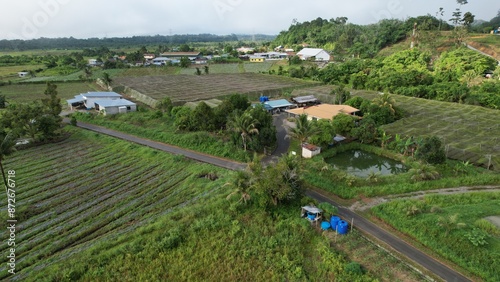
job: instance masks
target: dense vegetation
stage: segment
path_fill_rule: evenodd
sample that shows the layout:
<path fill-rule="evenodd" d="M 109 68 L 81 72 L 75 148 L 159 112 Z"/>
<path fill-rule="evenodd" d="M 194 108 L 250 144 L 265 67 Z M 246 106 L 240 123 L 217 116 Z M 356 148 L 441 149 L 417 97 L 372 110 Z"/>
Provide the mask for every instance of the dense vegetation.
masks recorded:
<path fill-rule="evenodd" d="M 372 209 L 373 213 L 402 232 L 407 234 L 442 256 L 454 262 L 475 275 L 479 276 L 486 281 L 500 281 L 500 275 L 498 271 L 500 267 L 500 230 L 484 218 L 488 216 L 498 216 L 498 208 L 500 204 L 500 192 L 482 192 L 458 195 L 428 195 L 416 200 L 398 200 L 378 206 Z"/>

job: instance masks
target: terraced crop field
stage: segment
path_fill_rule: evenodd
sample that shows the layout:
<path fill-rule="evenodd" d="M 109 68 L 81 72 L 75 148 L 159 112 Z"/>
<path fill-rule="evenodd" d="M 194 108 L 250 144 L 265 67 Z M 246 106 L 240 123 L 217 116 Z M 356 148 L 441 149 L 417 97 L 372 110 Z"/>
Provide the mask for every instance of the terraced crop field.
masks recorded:
<path fill-rule="evenodd" d="M 155 100 L 160 100 L 164 97 L 170 97 L 173 103 L 183 103 L 193 101 L 206 100 L 223 96 L 235 93 L 260 95 L 277 95 L 284 90 L 316 85 L 319 83 L 315 82 L 307 82 L 300 80 L 291 78 L 251 73 L 243 73 L 241 74 L 228 74 L 192 75 L 149 76 L 139 77 L 116 77 L 114 80 L 114 85 L 122 85 Z"/>
<path fill-rule="evenodd" d="M 392 135 L 399 134 L 403 136 L 437 136 L 442 140 L 449 158 L 472 162 L 486 166 L 490 164 L 496 170 L 500 170 L 500 111 L 476 106 L 417 98 L 398 95 L 393 95 L 397 106 L 401 108 L 406 112 L 407 116 L 399 121 L 383 126 L 384 130 Z M 296 90 L 292 94 L 293 96 L 314 95 L 324 102 L 331 102 L 334 96 L 330 95 L 331 86 L 316 87 Z M 360 96 L 370 100 L 377 96 L 378 92 L 370 91 L 357 91 L 352 91 L 353 96 Z"/>
<path fill-rule="evenodd" d="M 71 137 L 57 144 L 50 144 L 19 151 L 6 158 L 5 165 L 6 170 L 16 170 L 16 235 L 15 239 L 16 265 L 16 279 L 21 280 L 31 273 L 48 265 L 62 260 L 86 249 L 98 242 L 109 241 L 175 210 L 204 198 L 221 187 L 227 181 L 226 174 L 230 172 L 113 138 L 77 129 L 70 129 L 75 132 Z M 6 255 L 0 258 L 0 280 L 8 278 Z M 1 203 L 0 220 L 7 221 L 6 200 Z M 202 177 L 204 173 L 215 173 L 220 179 L 213 181 Z M 0 240 L 5 243 L 9 236 L 8 232 L 0 232 Z M 0 248 L 0 253 L 7 254 L 9 247 L 3 243 Z"/>

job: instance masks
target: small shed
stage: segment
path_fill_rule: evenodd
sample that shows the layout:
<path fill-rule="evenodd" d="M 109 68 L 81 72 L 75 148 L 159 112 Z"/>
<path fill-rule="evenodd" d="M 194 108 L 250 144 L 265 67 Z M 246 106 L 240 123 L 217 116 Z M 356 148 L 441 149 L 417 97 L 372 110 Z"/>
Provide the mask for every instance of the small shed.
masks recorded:
<path fill-rule="evenodd" d="M 311 158 L 321 153 L 321 148 L 317 146 L 310 144 L 305 143 L 303 144 L 302 145 L 302 157 L 307 158 Z"/>
<path fill-rule="evenodd" d="M 305 218 L 311 222 L 312 223 L 316 223 L 321 221 L 322 217 L 323 210 L 319 208 L 312 206 L 303 206 L 301 210 L 301 217 Z"/>
<path fill-rule="evenodd" d="M 18 72 L 18 76 L 21 78 L 27 77 L 29 74 L 29 72 Z"/>
<path fill-rule="evenodd" d="M 309 96 L 301 96 L 293 98 L 292 97 L 292 101 L 298 105 L 300 107 L 306 106 L 319 104 L 320 102 L 317 98 L 312 95 L 307 95 Z"/>

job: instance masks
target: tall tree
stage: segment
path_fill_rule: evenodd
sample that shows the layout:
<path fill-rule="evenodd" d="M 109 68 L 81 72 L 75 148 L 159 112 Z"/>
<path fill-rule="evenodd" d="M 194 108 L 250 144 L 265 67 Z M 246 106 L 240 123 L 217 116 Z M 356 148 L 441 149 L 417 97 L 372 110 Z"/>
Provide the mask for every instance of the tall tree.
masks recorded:
<path fill-rule="evenodd" d="M 61 99 L 57 96 L 58 94 L 57 89 L 57 85 L 50 82 L 48 82 L 46 88 L 43 94 L 49 98 L 42 99 L 42 103 L 46 108 L 47 113 L 53 116 L 54 117 L 59 117 L 60 114 L 62 110 Z"/>
<path fill-rule="evenodd" d="M 236 172 L 236 174 L 231 181 L 231 182 L 226 183 L 225 186 L 227 185 L 231 186 L 234 190 L 227 197 L 228 201 L 233 195 L 237 194 L 241 194 L 239 202 L 243 201 L 246 204 L 249 199 L 250 201 L 251 197 L 250 192 L 252 185 L 252 180 L 251 182 L 252 175 L 247 171 L 241 171 L 241 170 Z"/>
<path fill-rule="evenodd" d="M 380 107 L 385 107 L 389 109 L 394 115 L 395 111 L 394 107 L 395 101 L 395 99 L 388 93 L 384 93 L 380 95 L 372 100 L 372 102 Z"/>
<path fill-rule="evenodd" d="M 313 126 L 312 122 L 308 120 L 308 116 L 305 114 L 300 114 L 295 120 L 295 126 L 294 128 L 290 128 L 288 135 L 290 137 L 298 140 L 301 144 L 305 142 L 310 138 L 318 133 L 318 128 L 314 126 Z"/>
<path fill-rule="evenodd" d="M 239 132 L 242 139 L 244 150 L 247 151 L 247 142 L 252 140 L 251 135 L 260 133 L 256 126 L 258 121 L 253 118 L 248 112 L 243 112 L 242 114 L 236 113 L 229 119 L 227 127 L 236 132 Z"/>
<path fill-rule="evenodd" d="M 108 72 L 103 72 L 102 76 L 101 77 L 102 80 L 106 85 L 108 89 L 110 85 L 113 80 L 112 79 Z"/>

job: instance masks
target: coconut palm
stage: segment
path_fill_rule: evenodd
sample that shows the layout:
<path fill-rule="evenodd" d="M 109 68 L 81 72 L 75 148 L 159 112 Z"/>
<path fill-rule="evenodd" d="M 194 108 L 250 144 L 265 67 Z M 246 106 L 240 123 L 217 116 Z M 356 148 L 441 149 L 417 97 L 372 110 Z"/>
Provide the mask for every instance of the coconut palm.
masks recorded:
<path fill-rule="evenodd" d="M 238 202 L 244 201 L 242 202 L 247 203 L 247 201 L 251 199 L 251 194 L 250 196 L 249 192 L 252 186 L 251 183 L 251 178 L 252 178 L 250 173 L 246 171 L 237 171 L 236 175 L 234 177 L 231 182 L 226 183 L 225 186 L 230 186 L 234 188 L 234 191 L 227 196 L 226 199 L 230 199 L 233 195 L 237 194 L 241 194 L 240 200 Z"/>
<path fill-rule="evenodd" d="M 427 164 L 421 164 L 409 170 L 409 174 L 411 175 L 411 180 L 415 181 L 434 180 L 439 178 L 440 176 L 439 172 L 438 172 L 434 166 Z"/>
<path fill-rule="evenodd" d="M 295 127 L 290 129 L 288 133 L 287 137 L 297 139 L 301 144 L 305 142 L 311 137 L 316 134 L 320 131 L 315 127 L 311 121 L 309 121 L 306 114 L 301 114 L 303 115 L 300 115 L 296 118 Z"/>
<path fill-rule="evenodd" d="M 384 93 L 380 95 L 372 100 L 372 102 L 380 107 L 387 107 L 394 115 L 395 111 L 394 107 L 395 101 L 395 99 L 388 93 Z"/>
<path fill-rule="evenodd" d="M 104 83 L 105 83 L 108 88 L 109 88 L 110 84 L 111 84 L 112 80 L 110 76 L 107 72 L 105 72 L 103 73 L 101 78 Z"/>
<path fill-rule="evenodd" d="M 240 133 L 242 139 L 244 150 L 247 151 L 247 141 L 252 141 L 251 134 L 257 134 L 260 132 L 256 126 L 258 124 L 258 120 L 254 119 L 247 111 L 242 114 L 235 114 L 229 119 L 228 124 L 228 128 L 236 132 Z"/>
<path fill-rule="evenodd" d="M 3 165 L 3 161 L 5 157 L 9 155 L 15 151 L 15 146 L 16 142 L 12 134 L 6 134 L 3 132 L 1 133 L 0 134 L 0 168 L 6 189 L 7 189 L 8 185 L 7 179 L 5 173 Z"/>

